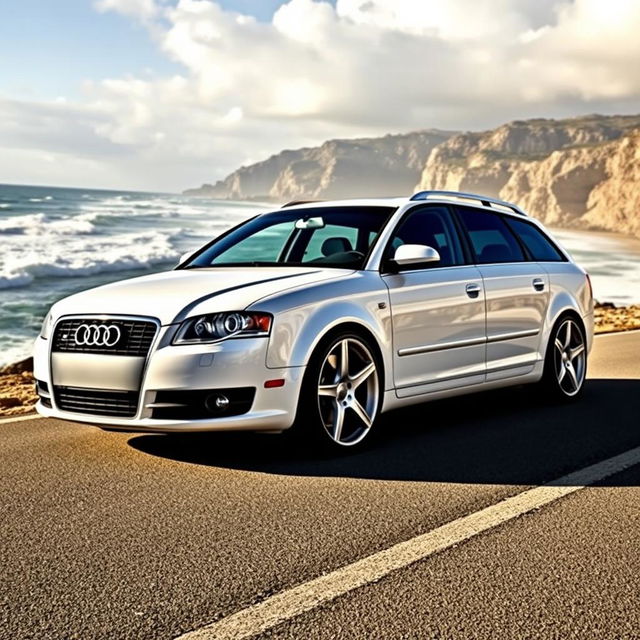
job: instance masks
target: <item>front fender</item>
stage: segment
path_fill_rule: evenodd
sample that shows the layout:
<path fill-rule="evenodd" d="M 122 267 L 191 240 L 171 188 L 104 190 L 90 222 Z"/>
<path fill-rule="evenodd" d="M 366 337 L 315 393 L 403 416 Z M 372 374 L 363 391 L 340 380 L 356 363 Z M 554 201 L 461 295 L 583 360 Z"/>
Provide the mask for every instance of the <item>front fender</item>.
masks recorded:
<path fill-rule="evenodd" d="M 298 302 L 304 303 L 290 309 L 283 298 L 268 304 L 261 303 L 261 309 L 274 312 L 274 321 L 267 354 L 267 368 L 277 368 L 295 366 L 306 366 L 314 350 L 325 335 L 337 327 L 348 323 L 358 325 L 373 336 L 381 353 L 386 371 L 391 372 L 391 318 L 388 292 L 377 273 L 362 274 L 343 283 L 335 283 L 330 287 L 322 286 L 314 288 L 314 292 L 297 293 Z"/>

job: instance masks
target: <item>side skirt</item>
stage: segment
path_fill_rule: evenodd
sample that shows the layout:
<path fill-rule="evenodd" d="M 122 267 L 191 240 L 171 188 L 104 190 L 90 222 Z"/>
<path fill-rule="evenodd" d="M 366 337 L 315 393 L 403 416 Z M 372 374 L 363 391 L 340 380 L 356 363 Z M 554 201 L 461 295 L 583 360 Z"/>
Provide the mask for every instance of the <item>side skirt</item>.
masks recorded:
<path fill-rule="evenodd" d="M 542 377 L 544 365 L 544 361 L 540 359 L 529 373 L 487 382 L 487 381 L 474 384 L 464 384 L 462 378 L 460 386 L 443 390 L 420 393 L 406 397 L 398 397 L 395 389 L 385 391 L 381 413 L 395 409 L 435 400 L 481 392 L 489 390 L 538 382 Z"/>

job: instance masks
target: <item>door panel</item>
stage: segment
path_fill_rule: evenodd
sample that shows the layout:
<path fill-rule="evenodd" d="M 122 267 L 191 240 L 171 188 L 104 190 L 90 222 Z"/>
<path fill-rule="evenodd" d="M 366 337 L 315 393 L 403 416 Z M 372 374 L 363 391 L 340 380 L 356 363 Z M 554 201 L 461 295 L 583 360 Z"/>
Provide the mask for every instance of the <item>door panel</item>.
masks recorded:
<path fill-rule="evenodd" d="M 487 314 L 486 319 L 487 339 L 486 350 L 487 382 L 527 373 L 532 370 L 539 357 L 540 333 L 549 299 L 549 276 L 538 263 L 530 261 L 525 249 L 505 220 L 506 216 L 499 213 L 461 206 L 455 208 L 465 229 L 484 283 Z"/>
<path fill-rule="evenodd" d="M 483 382 L 485 374 L 485 301 L 481 275 L 476 266 L 460 266 L 447 268 L 427 269 L 384 275 L 383 279 L 389 289 L 393 324 L 394 380 L 398 395 L 405 396 Z M 472 297 L 466 291 L 467 285 L 476 285 L 481 290 Z"/>
<path fill-rule="evenodd" d="M 541 266 L 533 262 L 479 265 L 485 288 L 487 315 L 487 343 L 486 347 L 487 381 L 489 381 L 526 373 L 531 370 L 540 356 L 539 352 L 541 333 L 549 298 L 549 276 Z"/>

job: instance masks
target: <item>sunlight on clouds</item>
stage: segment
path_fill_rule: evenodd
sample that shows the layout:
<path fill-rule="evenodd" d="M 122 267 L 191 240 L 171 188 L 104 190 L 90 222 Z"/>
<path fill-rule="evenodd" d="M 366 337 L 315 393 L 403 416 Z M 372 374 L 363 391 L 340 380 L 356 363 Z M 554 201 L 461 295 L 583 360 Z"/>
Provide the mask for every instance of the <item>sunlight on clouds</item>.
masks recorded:
<path fill-rule="evenodd" d="M 316 2 L 312 0 L 293 0 L 281 6 L 275 13 L 273 17 L 273 25 L 277 31 L 288 38 L 299 41 L 303 44 L 310 45 L 325 42 L 335 26 L 336 14 L 332 6 L 325 2 Z"/>
<path fill-rule="evenodd" d="M 475 0 L 471 2 L 460 0 L 423 0 L 419 2 L 412 0 L 337 0 L 336 12 L 340 18 L 350 20 L 359 25 L 420 35 L 424 35 L 451 40 L 480 40 L 487 37 L 499 37 L 509 39 L 515 30 L 520 30 L 528 19 L 518 8 L 520 4 L 511 0 Z M 539 11 L 544 6 L 542 1 Z"/>
<path fill-rule="evenodd" d="M 562 115 L 606 109 L 613 110 L 640 98 L 640 78 L 636 64 L 640 56 L 640 3 L 633 0 L 473 0 L 337 0 L 336 6 L 320 0 L 289 0 L 276 11 L 271 22 L 259 22 L 252 17 L 222 9 L 214 0 L 179 0 L 175 2 L 144 0 L 97 0 L 99 11 L 117 11 L 145 24 L 162 52 L 185 70 L 171 77 L 152 79 L 130 76 L 106 79 L 87 87 L 85 103 L 55 105 L 64 130 L 69 130 L 80 112 L 85 139 L 72 135 L 67 143 L 45 132 L 46 110 L 12 111 L 12 119 L 0 120 L 0 133 L 19 147 L 21 138 L 40 139 L 42 148 L 60 156 L 93 147 L 92 160 L 108 165 L 127 153 L 126 176 L 145 186 L 166 185 L 166 176 L 173 176 L 171 186 L 179 188 L 223 176 L 225 172 L 280 149 L 317 143 L 329 137 L 372 135 L 430 127 L 474 129 L 529 115 Z"/>
<path fill-rule="evenodd" d="M 274 88 L 273 99 L 270 108 L 275 115 L 301 116 L 311 114 L 320 114 L 324 96 L 326 91 L 321 87 L 306 78 L 299 78 L 297 79 L 288 79 L 284 81 L 278 81 Z"/>
<path fill-rule="evenodd" d="M 243 112 L 242 108 L 236 106 L 231 108 L 223 117 L 220 121 L 227 123 L 231 125 L 235 124 L 239 122 L 243 119 Z"/>

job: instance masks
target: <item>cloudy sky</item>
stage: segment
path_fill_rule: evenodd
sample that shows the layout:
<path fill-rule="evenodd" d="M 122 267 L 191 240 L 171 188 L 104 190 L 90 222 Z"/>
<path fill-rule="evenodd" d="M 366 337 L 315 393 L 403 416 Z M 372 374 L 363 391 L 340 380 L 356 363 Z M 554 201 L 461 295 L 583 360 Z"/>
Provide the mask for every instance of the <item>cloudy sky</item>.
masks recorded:
<path fill-rule="evenodd" d="M 174 191 L 216 180 L 240 165 L 254 162 L 282 149 L 316 144 L 328 138 L 383 134 L 424 128 L 483 129 L 515 118 L 568 116 L 591 113 L 639 113 L 640 105 L 640 0 L 182 0 L 21 0 L 4 9 L 0 27 L 0 182 Z"/>

